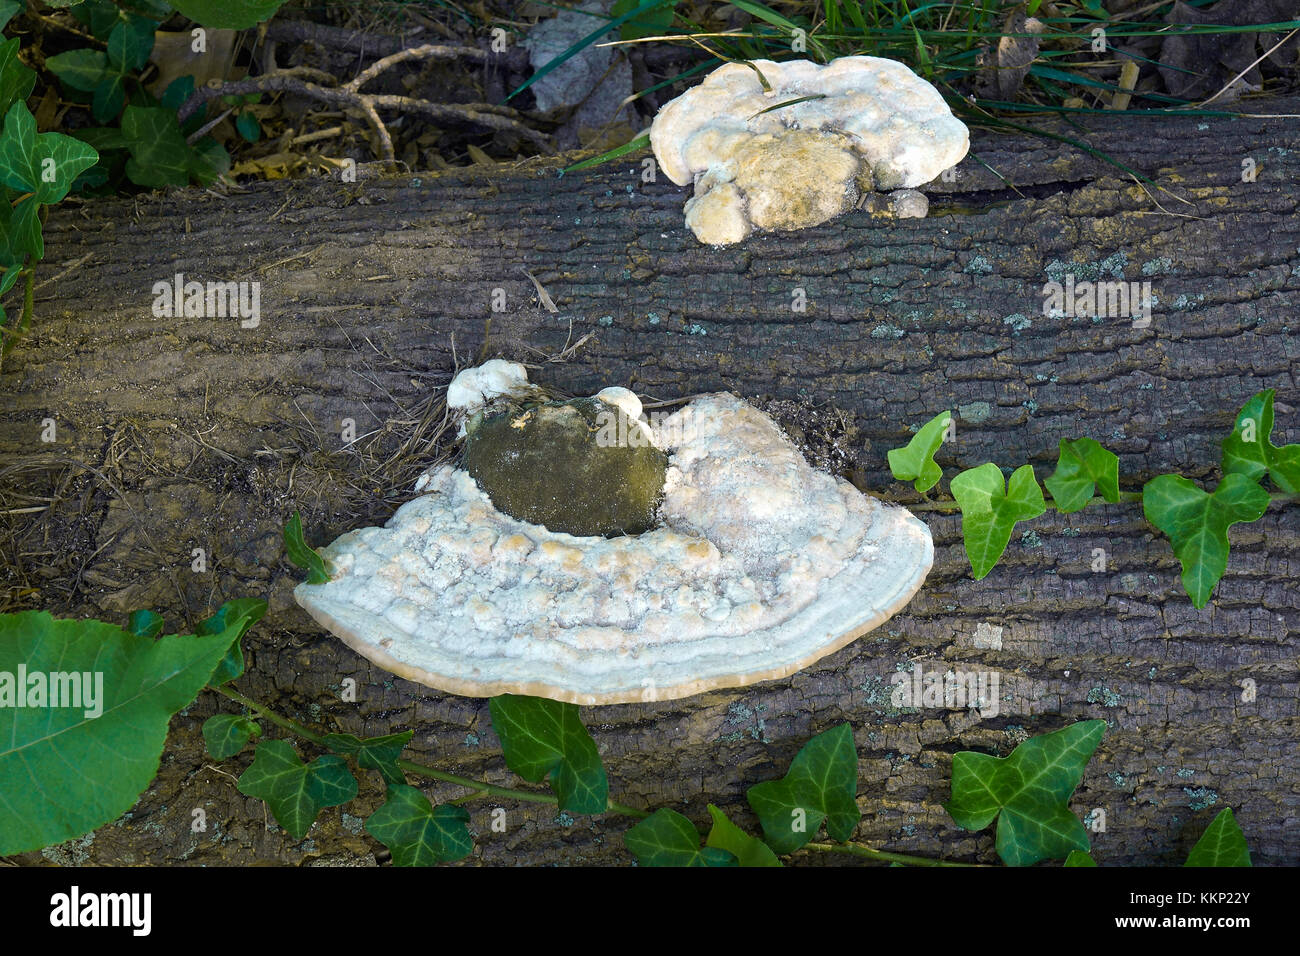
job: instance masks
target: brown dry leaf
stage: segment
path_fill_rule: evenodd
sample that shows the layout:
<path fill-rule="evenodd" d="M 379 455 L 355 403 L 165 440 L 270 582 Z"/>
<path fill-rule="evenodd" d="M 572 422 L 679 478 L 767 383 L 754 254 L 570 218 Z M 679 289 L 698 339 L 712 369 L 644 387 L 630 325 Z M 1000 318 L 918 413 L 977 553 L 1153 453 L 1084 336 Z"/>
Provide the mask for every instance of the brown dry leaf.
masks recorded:
<path fill-rule="evenodd" d="M 989 55 L 977 81 L 982 95 L 993 96 L 1006 100 L 1012 100 L 1023 84 L 1025 76 L 1039 52 L 1039 36 L 1044 30 L 1044 24 L 1035 18 L 1026 18 L 1023 11 L 1017 11 L 1007 18 L 1003 30 L 1005 35 L 1000 38 L 996 47 Z"/>
<path fill-rule="evenodd" d="M 206 29 L 206 52 L 195 52 L 192 48 L 195 41 L 190 32 L 156 32 L 154 48 L 150 58 L 158 69 L 158 76 L 147 86 L 150 92 L 159 97 L 174 79 L 187 75 L 194 75 L 196 88 L 204 85 L 210 79 L 241 79 L 245 71 L 239 70 L 237 76 L 233 71 L 238 30 Z"/>
<path fill-rule="evenodd" d="M 496 161 L 480 148 L 472 144 L 466 144 L 466 150 L 473 161 L 476 165 L 491 166 L 496 165 Z"/>

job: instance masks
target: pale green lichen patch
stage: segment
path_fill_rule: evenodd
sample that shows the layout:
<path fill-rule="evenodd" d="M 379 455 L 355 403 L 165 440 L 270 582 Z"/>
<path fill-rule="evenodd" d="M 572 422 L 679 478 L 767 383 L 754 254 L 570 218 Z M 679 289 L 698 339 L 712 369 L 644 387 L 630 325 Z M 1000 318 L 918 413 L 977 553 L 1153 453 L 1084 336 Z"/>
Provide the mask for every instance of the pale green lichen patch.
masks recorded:
<path fill-rule="evenodd" d="M 538 405 L 482 419 L 466 437 L 464 467 L 499 510 L 512 517 L 547 527 L 550 531 L 581 536 L 639 534 L 653 527 L 665 480 L 668 456 L 652 444 L 642 427 L 613 406 L 593 397 Z"/>

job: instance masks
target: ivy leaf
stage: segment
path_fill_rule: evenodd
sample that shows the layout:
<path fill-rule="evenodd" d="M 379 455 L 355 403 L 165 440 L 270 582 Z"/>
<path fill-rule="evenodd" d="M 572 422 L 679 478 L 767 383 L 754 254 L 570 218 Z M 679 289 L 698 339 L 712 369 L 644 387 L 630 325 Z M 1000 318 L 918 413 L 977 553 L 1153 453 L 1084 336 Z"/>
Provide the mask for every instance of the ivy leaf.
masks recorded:
<path fill-rule="evenodd" d="M 141 609 L 132 612 L 128 617 L 127 632 L 137 636 L 155 638 L 162 633 L 164 622 L 163 617 L 152 610 Z"/>
<path fill-rule="evenodd" d="M 861 817 L 856 802 L 858 767 L 851 726 L 846 722 L 812 738 L 795 756 L 785 777 L 752 786 L 747 793 L 748 802 L 758 815 L 766 837 L 766 842 L 778 855 L 792 853 L 811 840 L 825 820 L 829 836 L 840 843 L 849 840 Z"/>
<path fill-rule="evenodd" d="M 660 6 L 644 13 L 639 17 L 624 23 L 620 29 L 620 35 L 623 40 L 632 40 L 659 35 L 667 31 L 673 20 L 677 0 L 662 0 Z M 620 17 L 631 12 L 641 5 L 642 0 L 616 0 L 609 12 L 612 17 Z"/>
<path fill-rule="evenodd" d="M 0 43 L 0 113 L 6 112 L 15 101 L 24 100 L 31 94 L 36 78 L 36 73 L 22 63 L 18 56 L 20 45 L 20 38 L 13 38 Z"/>
<path fill-rule="evenodd" d="M 257 141 L 261 135 L 261 128 L 257 117 L 251 112 L 243 111 L 238 116 L 235 123 L 236 129 L 242 138 L 251 143 Z"/>
<path fill-rule="evenodd" d="M 85 92 L 93 92 L 105 78 L 109 71 L 107 55 L 101 51 L 84 48 L 73 50 L 47 58 L 45 62 L 48 69 L 70 88 Z"/>
<path fill-rule="evenodd" d="M 403 783 L 388 787 L 386 803 L 366 820 L 365 829 L 391 851 L 394 866 L 427 866 L 461 859 L 473 851 L 472 838 L 468 830 L 469 814 L 462 806 L 445 804 L 433 807 L 421 791 Z"/>
<path fill-rule="evenodd" d="M 1028 866 L 1040 860 L 1065 858 L 1071 850 L 1088 850 L 1090 846 L 1085 825 L 1069 810 L 1068 800 L 1082 779 L 1084 768 L 1102 739 L 1107 723 L 1100 719 L 1077 722 L 1069 727 L 1025 740 L 1005 759 L 967 750 L 953 756 L 952 799 L 944 806 L 959 826 L 968 830 L 981 830 L 998 818 L 996 845 L 1000 858 L 1009 866 Z"/>
<path fill-rule="evenodd" d="M 218 714 L 207 719 L 204 723 L 202 730 L 209 754 L 215 759 L 224 760 L 240 752 L 252 736 L 261 734 L 260 725 L 246 717 L 236 715 Z"/>
<path fill-rule="evenodd" d="M 285 0 L 171 0 L 171 5 L 182 14 L 204 27 L 211 29 L 227 29 L 242 30 L 257 26 L 260 22 L 269 19 L 280 7 Z"/>
<path fill-rule="evenodd" d="M 942 470 L 932 457 L 942 444 L 945 433 L 951 420 L 951 411 L 943 411 L 920 428 L 905 447 L 888 451 L 887 458 L 893 477 L 898 480 L 913 480 L 915 489 L 923 494 L 937 483 L 942 476 Z"/>
<path fill-rule="evenodd" d="M 297 567 L 304 569 L 308 572 L 306 584 L 321 584 L 328 583 L 330 579 L 321 556 L 317 551 L 306 544 L 299 512 L 295 511 L 285 526 L 283 536 L 285 550 L 289 561 Z"/>
<path fill-rule="evenodd" d="M 219 143 L 209 136 L 194 145 L 191 154 L 191 172 L 197 182 L 205 186 L 231 169 L 230 153 Z"/>
<path fill-rule="evenodd" d="M 107 42 L 107 55 L 109 63 L 118 74 L 142 70 L 149 60 L 155 41 L 155 32 L 159 24 L 153 21 L 132 15 L 114 25 Z"/>
<path fill-rule="evenodd" d="M 112 29 L 124 14 L 111 0 L 88 0 L 70 4 L 60 0 L 48 5 L 57 6 L 71 6 L 70 12 L 81 22 L 87 26 L 92 35 L 101 40 L 106 39 Z"/>
<path fill-rule="evenodd" d="M 268 607 L 264 600 L 253 598 L 240 598 L 225 602 L 217 612 L 197 626 L 196 633 L 201 634 L 219 633 L 233 626 L 237 626 L 237 635 L 222 661 L 215 670 L 210 681 L 211 686 L 219 686 L 241 676 L 245 667 L 241 644 L 242 638 L 251 626 L 263 617 Z"/>
<path fill-rule="evenodd" d="M 1066 867 L 1096 867 L 1097 865 L 1091 856 L 1089 852 L 1076 849 L 1070 851 L 1063 865 Z"/>
<path fill-rule="evenodd" d="M 1097 488 L 1106 502 L 1117 503 L 1120 499 L 1118 481 L 1119 457 L 1090 438 L 1085 437 L 1072 441 L 1060 440 L 1058 462 L 1054 474 L 1042 482 L 1050 493 L 1060 513 L 1071 513 L 1085 508 Z"/>
<path fill-rule="evenodd" d="M 39 205 L 57 203 L 65 197 L 77 175 L 98 160 L 94 149 L 74 138 L 58 133 L 37 134 L 35 120 L 23 101 L 13 103 L 6 115 L 0 141 L 0 183 L 19 192 L 33 194 L 13 208 L 10 246 L 28 252 L 39 260 L 44 252 L 37 209 Z"/>
<path fill-rule="evenodd" d="M 323 739 L 325 746 L 334 753 L 353 756 L 360 767 L 378 771 L 387 785 L 405 785 L 405 777 L 397 765 L 401 752 L 414 735 L 413 729 L 396 734 L 362 739 L 350 734 L 327 734 Z"/>
<path fill-rule="evenodd" d="M 1282 447 L 1274 446 L 1270 441 L 1274 423 L 1274 390 L 1268 389 L 1255 394 L 1239 411 L 1232 433 L 1222 441 L 1222 467 L 1224 474 L 1242 474 L 1257 482 L 1267 472 L 1280 490 L 1293 494 L 1300 492 L 1300 444 L 1290 444 Z"/>
<path fill-rule="evenodd" d="M 991 462 L 980 466 L 963 471 L 951 480 L 950 489 L 962 512 L 962 528 L 965 547 L 976 580 L 981 579 L 991 571 L 1005 551 L 1015 524 L 1041 515 L 1047 509 L 1032 466 L 1024 465 L 1017 469 L 1005 485 L 1001 470 Z"/>
<path fill-rule="evenodd" d="M 547 699 L 516 695 L 502 695 L 490 699 L 489 706 L 493 727 L 501 741 L 507 766 L 529 782 L 539 782 L 549 774 L 551 786 L 559 798 L 559 808 L 573 813 L 586 814 L 604 813 L 608 805 L 608 781 L 594 741 L 581 722 L 577 705 Z"/>
<path fill-rule="evenodd" d="M 1193 848 L 1184 866 L 1189 867 L 1252 867 L 1249 849 L 1243 833 L 1236 821 L 1231 808 L 1224 808 L 1214 819 Z"/>
<path fill-rule="evenodd" d="M 24 8 L 24 3 L 13 0 L 0 0 L 0 31 L 6 26 L 10 19 Z"/>
<path fill-rule="evenodd" d="M 706 846 L 726 851 L 736 858 L 740 867 L 781 867 L 782 865 L 773 850 L 760 840 L 747 834 L 729 820 L 723 811 L 710 803 L 707 808 L 714 822 L 706 841 Z"/>
<path fill-rule="evenodd" d="M 57 620 L 42 610 L 0 615 L 0 787 L 0 857 L 33 850 L 73 839 L 115 819 L 131 807 L 156 775 L 171 716 L 192 702 L 235 637 L 235 629 L 211 636 L 173 635 L 154 640 L 101 621 Z M 21 670 L 28 675 L 22 687 L 13 678 Z"/>
<path fill-rule="evenodd" d="M 126 165 L 127 176 L 136 184 L 150 188 L 181 187 L 189 183 L 191 151 L 177 123 L 175 112 L 161 106 L 155 107 L 128 105 L 122 114 L 121 128 L 131 155 Z"/>
<path fill-rule="evenodd" d="M 297 841 L 303 838 L 323 808 L 347 803 L 357 795 L 358 787 L 344 760 L 333 754 L 323 755 L 305 765 L 289 742 L 282 740 L 267 740 L 258 744 L 254 761 L 238 780 L 237 788 L 241 793 L 265 801 L 278 823 Z"/>
<path fill-rule="evenodd" d="M 1145 485 L 1143 491 L 1143 509 L 1147 520 L 1170 538 L 1174 552 L 1182 567 L 1182 583 L 1196 608 L 1204 607 L 1226 569 L 1229 552 L 1228 530 L 1234 523 L 1256 521 L 1266 512 L 1270 496 L 1261 486 L 1243 473 L 1226 474 L 1212 494 L 1207 493 L 1185 478 L 1171 474 L 1158 476 Z"/>
<path fill-rule="evenodd" d="M 653 867 L 680 867 L 733 866 L 737 865 L 735 856 L 725 850 L 715 847 L 700 847 L 700 833 L 688 818 L 668 808 L 661 808 L 624 833 L 624 846 L 637 858 L 639 865 Z"/>

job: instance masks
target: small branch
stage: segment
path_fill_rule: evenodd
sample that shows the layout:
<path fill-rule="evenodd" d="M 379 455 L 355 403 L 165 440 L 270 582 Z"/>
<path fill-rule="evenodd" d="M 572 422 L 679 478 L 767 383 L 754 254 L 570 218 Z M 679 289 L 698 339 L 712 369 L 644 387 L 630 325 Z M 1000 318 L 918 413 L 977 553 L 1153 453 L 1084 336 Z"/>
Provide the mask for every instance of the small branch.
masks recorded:
<path fill-rule="evenodd" d="M 834 852 L 850 854 L 880 862 L 888 862 L 914 866 L 937 867 L 959 867 L 963 868 L 984 867 L 986 864 L 972 864 L 882 851 L 856 843 L 833 844 L 825 843 L 809 843 L 803 848 L 826 852 Z"/>
<path fill-rule="evenodd" d="M 390 68 L 404 62 L 429 59 L 438 60 L 469 59 L 481 63 L 487 61 L 487 55 L 484 51 L 470 47 L 455 47 L 443 45 L 426 44 L 422 46 L 404 49 L 376 61 L 341 88 L 353 92 L 359 92 L 361 87 Z"/>

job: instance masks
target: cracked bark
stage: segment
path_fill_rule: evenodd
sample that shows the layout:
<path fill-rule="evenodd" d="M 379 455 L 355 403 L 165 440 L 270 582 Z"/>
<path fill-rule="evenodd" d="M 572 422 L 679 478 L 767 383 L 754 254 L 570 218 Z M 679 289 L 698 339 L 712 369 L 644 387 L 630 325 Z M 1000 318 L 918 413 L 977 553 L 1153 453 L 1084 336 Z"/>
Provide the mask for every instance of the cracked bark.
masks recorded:
<path fill-rule="evenodd" d="M 1059 439 L 1090 435 L 1118 453 L 1126 490 L 1164 471 L 1214 481 L 1219 445 L 1241 403 L 1260 388 L 1278 389 L 1277 444 L 1297 440 L 1300 229 L 1294 186 L 1300 166 L 1288 120 L 1090 117 L 1088 140 L 1191 202 L 1148 193 L 1105 163 L 1045 140 L 978 135 L 956 183 L 934 185 L 930 219 L 894 223 L 857 214 L 798 235 L 760 237 L 722 251 L 699 246 L 682 225 L 683 192 L 665 181 L 643 185 L 640 158 L 563 179 L 545 162 L 360 182 L 259 183 L 224 199 L 203 191 L 58 207 L 49 219 L 43 280 L 88 257 L 38 293 L 35 325 L 0 374 L 11 411 L 0 424 L 5 487 L 57 498 L 38 534 L 34 515 L 7 515 L 30 606 L 113 620 L 149 605 L 178 625 L 237 595 L 265 595 L 272 610 L 250 636 L 244 692 L 309 725 L 372 736 L 414 727 L 411 757 L 460 774 L 509 783 L 483 701 L 440 695 L 378 671 L 314 626 L 288 597 L 297 575 L 281 561 L 278 529 L 296 507 L 317 543 L 350 529 L 349 459 L 339 452 L 340 420 L 354 418 L 358 435 L 380 427 L 448 380 L 453 355 L 475 355 L 492 320 L 488 354 L 518 359 L 556 353 L 588 331 L 596 334 L 568 363 L 541 363 L 533 378 L 578 394 L 619 383 L 655 399 L 726 388 L 775 409 L 798 436 L 865 488 L 903 492 L 888 476 L 884 453 L 942 408 L 958 412 L 958 436 L 938 455 L 948 474 L 989 460 L 1051 472 Z M 1232 805 L 1261 864 L 1300 860 L 1298 723 L 1300 508 L 1273 508 L 1259 523 L 1234 529 L 1231 565 L 1210 606 L 1197 612 L 1182 592 L 1171 548 L 1132 504 L 1043 517 L 1018 529 L 1003 561 L 984 581 L 971 581 L 955 516 L 924 513 L 937 541 L 935 570 L 905 614 L 793 679 L 671 703 L 586 710 L 619 802 L 680 810 L 703 826 L 709 800 L 752 829 L 745 787 L 779 775 L 808 736 L 849 719 L 860 754 L 861 842 L 895 851 L 994 862 L 992 831 L 969 835 L 945 816 L 952 752 L 974 748 L 1005 754 L 1020 737 L 1099 715 L 1112 724 L 1071 806 L 1108 812 L 1093 852 L 1101 863 L 1179 863 L 1216 811 Z M 375 847 L 357 821 L 383 800 L 373 773 L 354 807 L 328 810 L 303 844 L 263 825 L 263 808 L 233 788 L 252 752 L 217 766 L 202 753 L 201 719 L 229 704 L 206 694 L 175 722 L 159 777 L 131 814 L 60 858 L 123 863 L 369 862 Z M 507 833 L 492 833 L 486 800 L 470 805 L 478 839 L 472 863 L 625 862 L 622 818 L 560 820 L 553 808 L 507 803 Z M 941 709 L 898 714 L 889 707 L 889 675 L 917 658 L 928 671 L 956 665 L 999 672 L 1003 698 L 997 719 Z M 1151 325 L 1042 315 L 1042 283 L 1065 268 L 1083 277 L 1150 279 L 1157 300 Z M 242 330 L 237 319 L 153 319 L 151 286 L 179 271 L 189 279 L 261 280 L 262 325 Z M 980 622 L 1003 627 L 1001 651 L 973 646 Z M 560 312 L 541 311 L 527 270 L 545 286 Z M 194 547 L 208 549 L 209 573 L 189 571 Z M 39 442 L 43 418 L 59 423 L 57 445 Z M 345 677 L 357 680 L 358 704 L 338 700 Z M 195 807 L 207 810 L 208 832 L 190 832 Z M 1262 104 L 1259 113 L 1300 113 L 1286 101 Z M 1107 551 L 1108 572 L 1091 572 L 1094 548 Z M 1258 164 L 1257 182 L 1241 181 L 1245 157 Z M 492 314 L 493 289 L 505 290 L 506 312 Z M 794 289 L 805 290 L 807 311 L 792 311 Z M 1259 688 L 1255 702 L 1241 700 L 1246 678 Z M 435 784 L 435 801 L 461 793 Z"/>

